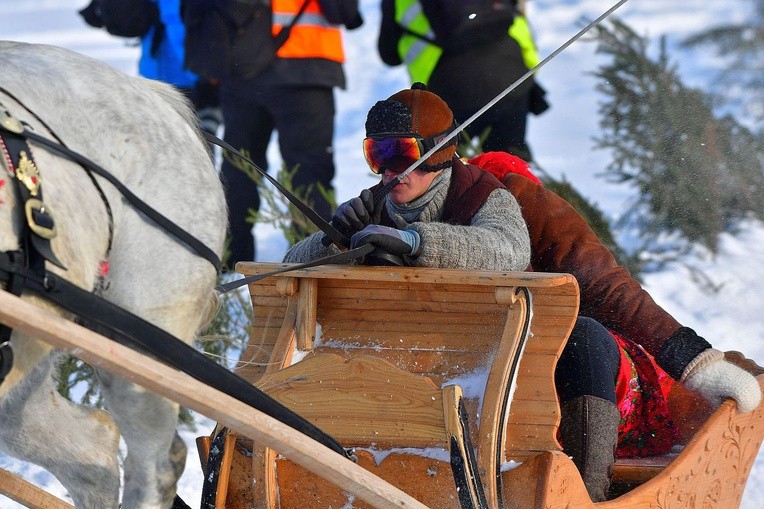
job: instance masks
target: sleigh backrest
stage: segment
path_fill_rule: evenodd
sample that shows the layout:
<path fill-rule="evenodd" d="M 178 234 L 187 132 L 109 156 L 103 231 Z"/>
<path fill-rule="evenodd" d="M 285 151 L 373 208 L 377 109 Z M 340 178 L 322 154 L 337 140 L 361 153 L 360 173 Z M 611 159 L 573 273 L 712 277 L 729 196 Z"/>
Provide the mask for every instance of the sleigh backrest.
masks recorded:
<path fill-rule="evenodd" d="M 254 282 L 249 286 L 253 304 L 254 322 L 248 347 L 242 356 L 238 373 L 256 384 L 262 376 L 274 373 L 309 356 L 330 353 L 350 359 L 360 356 L 379 358 L 408 373 L 432 380 L 436 388 L 455 383 L 463 388 L 479 464 L 485 478 L 495 479 L 503 461 L 521 461 L 543 450 L 560 450 L 556 435 L 560 414 L 553 381 L 554 367 L 575 320 L 578 308 L 578 288 L 574 278 L 567 274 L 512 273 L 423 268 L 326 266 L 296 271 Z M 239 263 L 236 269 L 246 276 L 265 273 L 280 268 L 281 264 Z"/>

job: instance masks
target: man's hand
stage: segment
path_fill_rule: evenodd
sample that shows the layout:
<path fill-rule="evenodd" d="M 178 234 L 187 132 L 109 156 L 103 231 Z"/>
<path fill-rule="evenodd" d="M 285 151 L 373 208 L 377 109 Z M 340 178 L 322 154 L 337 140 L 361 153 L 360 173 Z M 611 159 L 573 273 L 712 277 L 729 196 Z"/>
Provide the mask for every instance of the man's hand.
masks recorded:
<path fill-rule="evenodd" d="M 379 225 L 369 225 L 351 236 L 351 249 L 367 244 L 371 244 L 380 249 L 388 253 L 399 256 L 410 255 L 417 255 L 419 251 L 420 241 L 419 234 L 414 230 L 401 230 Z"/>
<path fill-rule="evenodd" d="M 339 205 L 335 211 L 331 220 L 331 224 L 341 233 L 348 238 L 365 227 L 370 224 L 374 206 L 373 196 L 370 190 L 366 189 L 361 192 L 360 197 L 356 197 Z"/>
<path fill-rule="evenodd" d="M 687 388 L 700 393 L 703 397 L 716 406 L 720 405 L 727 397 L 735 400 L 740 411 L 745 413 L 756 409 L 761 401 L 762 396 L 759 384 L 755 377 L 746 371 L 723 359 L 723 354 L 717 350 L 709 349 L 701 353 L 689 364 L 682 376 L 682 381 Z"/>

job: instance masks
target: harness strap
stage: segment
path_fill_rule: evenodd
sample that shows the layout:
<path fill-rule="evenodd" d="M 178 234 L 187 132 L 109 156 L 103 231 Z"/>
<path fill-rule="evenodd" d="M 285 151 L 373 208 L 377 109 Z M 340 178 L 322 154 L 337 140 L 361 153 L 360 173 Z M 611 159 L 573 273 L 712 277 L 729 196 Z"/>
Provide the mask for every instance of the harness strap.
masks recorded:
<path fill-rule="evenodd" d="M 280 269 L 266 273 L 247 277 L 216 286 L 216 288 L 219 292 L 224 293 L 249 283 L 253 282 L 286 272 L 294 271 L 321 265 L 332 264 L 343 264 L 356 259 L 362 259 L 367 255 L 374 251 L 375 247 L 371 244 L 366 244 L 359 247 L 301 264 L 295 265 L 286 265 Z"/>
<path fill-rule="evenodd" d="M 0 127 L 0 145 L 10 164 L 8 168 L 13 178 L 14 186 L 20 202 L 23 206 L 26 221 L 25 226 L 29 233 L 28 237 L 33 247 L 43 258 L 65 270 L 64 265 L 58 260 L 53 251 L 49 241 L 57 235 L 54 219 L 49 209 L 45 204 L 43 198 L 42 181 L 30 148 L 24 136 L 16 131 L 7 129 L 4 122 Z"/>
<path fill-rule="evenodd" d="M 12 346 L 10 341 L 13 329 L 5 324 L 0 324 L 0 385 L 3 382 L 13 366 L 14 356 Z M 24 277 L 17 273 L 9 273 L 6 281 L 5 290 L 14 295 L 20 296 L 23 291 L 24 285 Z M 5 253 L 11 263 L 23 266 L 26 262 L 21 251 L 13 251 Z"/>
<path fill-rule="evenodd" d="M 109 236 L 104 258 L 107 260 L 113 243 L 114 226 L 113 212 L 110 204 L 101 186 L 89 168 L 82 166 L 102 200 L 109 220 L 108 225 L 108 232 Z M 61 146 L 67 146 L 64 142 L 44 119 L 31 110 L 14 94 L 0 85 L 0 92 L 4 94 L 20 105 L 23 108 L 39 122 Z M 23 124 L 10 115 L 7 109 L 0 109 L 0 127 L 4 127 L 6 130 L 23 132 Z M 0 103 L 0 108 L 3 108 L 2 103 Z"/>
<path fill-rule="evenodd" d="M 129 202 L 148 217 L 155 223 L 166 230 L 212 264 L 219 274 L 222 267 L 222 262 L 214 251 L 149 205 L 137 196 L 105 169 L 91 160 L 72 150 L 56 142 L 25 129 L 23 135 L 40 144 L 47 149 L 64 156 L 81 165 L 88 168 L 111 183 Z"/>
<path fill-rule="evenodd" d="M 337 246 L 346 246 L 347 242 L 343 235 L 333 226 L 317 213 L 293 194 L 274 178 L 256 164 L 249 158 L 245 156 L 228 143 L 209 133 L 202 131 L 205 140 L 212 144 L 217 145 L 233 153 L 252 166 L 258 173 L 269 181 L 275 187 L 299 210 L 316 226 L 330 238 Z"/>
<path fill-rule="evenodd" d="M 231 371 L 209 359 L 199 351 L 165 331 L 122 308 L 83 289 L 48 271 L 40 278 L 29 269 L 13 262 L 8 254 L 0 252 L 0 278 L 6 278 L 15 273 L 23 276 L 25 289 L 56 304 L 77 316 L 80 324 L 123 345 L 153 356 L 166 364 L 187 374 L 286 424 L 347 458 L 352 454 L 333 438 L 305 419 Z"/>

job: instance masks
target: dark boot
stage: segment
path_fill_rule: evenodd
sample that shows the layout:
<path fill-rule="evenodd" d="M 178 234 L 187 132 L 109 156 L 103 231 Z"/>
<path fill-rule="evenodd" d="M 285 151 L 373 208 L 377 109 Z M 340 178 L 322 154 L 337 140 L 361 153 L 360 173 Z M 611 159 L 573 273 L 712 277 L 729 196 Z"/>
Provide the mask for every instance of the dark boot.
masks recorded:
<path fill-rule="evenodd" d="M 598 502 L 607 500 L 612 468 L 614 463 L 620 418 L 620 414 L 615 404 L 607 400 L 592 396 L 580 396 L 569 401 L 562 405 L 560 431 L 565 453 L 571 456 L 581 475 L 592 502 Z"/>

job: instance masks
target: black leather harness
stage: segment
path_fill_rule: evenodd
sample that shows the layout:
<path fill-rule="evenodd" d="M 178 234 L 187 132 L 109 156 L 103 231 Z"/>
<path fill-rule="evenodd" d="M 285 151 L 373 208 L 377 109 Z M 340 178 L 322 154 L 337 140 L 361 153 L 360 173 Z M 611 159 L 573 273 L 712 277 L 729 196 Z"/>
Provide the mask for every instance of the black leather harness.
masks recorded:
<path fill-rule="evenodd" d="M 60 267 L 65 268 L 52 251 L 50 240 L 56 236 L 55 220 L 43 200 L 41 179 L 30 149 L 23 134 L 25 129 L 21 123 L 4 110 L 0 108 L 0 151 L 10 174 L 13 191 L 23 208 L 23 221 L 18 250 L 2 253 L 4 263 L 0 263 L 0 269 L 8 275 L 4 278 L 7 291 L 19 297 L 26 286 L 28 277 L 44 278 L 46 260 Z M 10 340 L 13 329 L 5 325 L 0 325 L 0 384 L 5 379 L 13 364 L 13 352 Z M 24 267 L 25 271 L 5 270 L 6 267 Z"/>
<path fill-rule="evenodd" d="M 34 141 L 47 149 L 69 158 L 108 180 L 137 208 L 156 223 L 208 260 L 220 271 L 221 263 L 213 251 L 134 195 L 112 175 L 90 160 L 56 142 L 34 133 L 0 107 L 0 146 L 12 177 L 19 202 L 24 204 L 26 221 L 22 225 L 18 250 L 0 253 L 0 281 L 6 281 L 6 290 L 18 296 L 27 291 L 46 299 L 77 316 L 77 321 L 90 329 L 115 341 L 152 356 L 208 385 L 213 387 L 286 424 L 348 458 L 353 454 L 323 431 L 226 368 L 209 359 L 194 348 L 156 326 L 120 307 L 73 284 L 44 268 L 47 261 L 64 268 L 53 253 L 49 242 L 56 234 L 54 219 L 42 200 L 41 179 L 31 155 L 28 140 Z M 0 383 L 12 367 L 13 355 L 10 342 L 11 328 L 0 324 Z"/>

